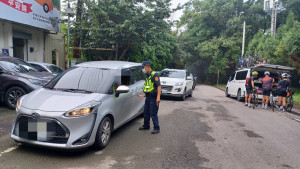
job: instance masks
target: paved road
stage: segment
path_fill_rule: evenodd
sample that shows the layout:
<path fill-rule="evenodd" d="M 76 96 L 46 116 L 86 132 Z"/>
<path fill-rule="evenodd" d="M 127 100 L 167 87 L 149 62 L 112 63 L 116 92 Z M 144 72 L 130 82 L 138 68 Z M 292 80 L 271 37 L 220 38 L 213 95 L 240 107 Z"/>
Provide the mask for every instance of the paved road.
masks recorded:
<path fill-rule="evenodd" d="M 244 107 L 242 103 L 240 103 L 233 99 L 224 97 L 224 92 L 218 89 L 208 86 L 197 86 L 192 98 L 188 98 L 183 102 L 170 99 L 162 101 L 159 113 L 161 128 L 161 133 L 158 135 L 151 135 L 149 131 L 138 131 L 138 127 L 142 125 L 142 118 L 135 119 L 115 132 L 109 145 L 104 149 L 100 151 L 95 151 L 91 149 L 79 152 L 62 152 L 24 146 L 15 143 L 6 135 L 0 137 L 0 168 L 57 168 L 70 169 L 77 168 L 81 169 L 90 168 L 99 168 L 103 169 L 110 168 L 124 169 L 129 168 L 170 168 L 174 169 L 191 168 L 223 168 L 227 169 L 256 168 L 270 169 L 279 168 L 285 169 L 290 168 L 300 168 L 300 129 L 299 131 L 300 123 L 280 113 L 267 110 L 255 110 Z"/>

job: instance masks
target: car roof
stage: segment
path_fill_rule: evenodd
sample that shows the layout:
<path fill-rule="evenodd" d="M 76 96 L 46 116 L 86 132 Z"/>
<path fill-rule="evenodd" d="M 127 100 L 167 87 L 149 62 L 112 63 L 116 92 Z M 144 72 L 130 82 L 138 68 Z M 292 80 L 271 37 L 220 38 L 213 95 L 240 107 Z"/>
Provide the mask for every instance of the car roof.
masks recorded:
<path fill-rule="evenodd" d="M 167 69 L 163 69 L 164 72 L 164 70 L 173 71 L 186 71 L 188 70 L 180 69 L 173 69 L 165 68 Z"/>
<path fill-rule="evenodd" d="M 139 63 L 130 62 L 122 61 L 92 61 L 90 62 L 86 62 L 75 65 L 75 67 L 83 67 L 94 68 L 111 69 L 118 69 L 127 68 L 135 66 L 140 66 L 143 64 Z"/>
<path fill-rule="evenodd" d="M 44 65 L 54 65 L 54 64 L 47 63 L 41 62 L 27 62 L 31 64 Z M 56 66 L 57 65 L 55 65 L 55 66 Z"/>
<path fill-rule="evenodd" d="M 263 65 L 259 65 L 252 67 L 252 70 L 263 71 L 278 71 L 285 72 L 289 72 L 294 70 L 294 68 L 286 66 L 279 65 L 267 64 L 261 64 Z"/>
<path fill-rule="evenodd" d="M 7 56 L 0 55 L 0 60 L 9 61 L 17 61 L 15 60 L 26 62 L 23 60 L 15 57 Z"/>

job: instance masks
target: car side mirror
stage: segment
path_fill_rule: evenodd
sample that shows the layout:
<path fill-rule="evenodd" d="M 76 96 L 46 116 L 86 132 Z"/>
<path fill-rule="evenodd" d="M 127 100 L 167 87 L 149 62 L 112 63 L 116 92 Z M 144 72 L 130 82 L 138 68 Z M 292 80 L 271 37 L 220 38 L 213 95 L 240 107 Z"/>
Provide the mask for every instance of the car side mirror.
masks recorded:
<path fill-rule="evenodd" d="M 188 80 L 192 80 L 191 76 L 187 76 L 186 80 L 187 79 Z"/>
<path fill-rule="evenodd" d="M 119 97 L 120 93 L 128 93 L 129 91 L 130 90 L 128 86 L 122 85 L 120 86 L 116 89 L 116 91 L 115 96 L 118 97 Z"/>

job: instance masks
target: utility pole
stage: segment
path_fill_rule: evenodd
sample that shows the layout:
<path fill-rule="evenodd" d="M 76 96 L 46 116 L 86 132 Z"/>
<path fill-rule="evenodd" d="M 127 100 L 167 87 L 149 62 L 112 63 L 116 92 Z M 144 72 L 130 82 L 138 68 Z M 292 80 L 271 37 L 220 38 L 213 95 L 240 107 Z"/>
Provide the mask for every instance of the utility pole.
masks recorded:
<path fill-rule="evenodd" d="M 285 10 L 282 5 L 282 3 L 277 0 L 264 0 L 264 11 L 269 15 L 271 15 L 271 27 L 270 32 L 271 30 L 271 36 L 275 37 L 276 31 L 277 14 L 284 10 Z"/>
<path fill-rule="evenodd" d="M 270 5 L 272 5 L 271 10 L 272 8 L 271 21 L 271 36 L 275 36 L 275 32 L 276 22 L 275 23 L 276 17 L 276 9 L 275 8 L 276 4 L 275 6 L 276 1 L 272 1 L 274 2 Z"/>
<path fill-rule="evenodd" d="M 67 56 L 68 54 L 67 59 L 67 68 L 71 67 L 70 66 L 70 60 L 69 56 L 70 50 L 69 51 L 70 43 L 70 16 L 72 13 L 72 9 L 70 8 L 70 4 L 68 0 L 68 6 L 66 10 L 68 17 L 68 24 L 67 35 L 68 33 L 67 38 Z"/>
<path fill-rule="evenodd" d="M 242 48 L 242 56 L 244 56 L 245 45 L 245 41 L 246 27 L 246 21 L 244 21 L 243 30 L 243 35 Z"/>

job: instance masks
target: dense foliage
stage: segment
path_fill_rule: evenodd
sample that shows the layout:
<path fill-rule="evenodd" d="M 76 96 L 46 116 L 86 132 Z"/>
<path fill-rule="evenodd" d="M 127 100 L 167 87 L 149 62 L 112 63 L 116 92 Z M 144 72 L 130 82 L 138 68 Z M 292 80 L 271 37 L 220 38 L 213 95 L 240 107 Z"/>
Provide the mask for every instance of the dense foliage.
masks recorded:
<path fill-rule="evenodd" d="M 190 69 L 195 72 L 199 76 L 201 81 L 209 83 L 216 83 L 218 69 L 220 72 L 220 78 L 221 82 L 225 83 L 238 62 L 241 55 L 242 41 L 243 22 L 246 21 L 246 56 L 250 54 L 260 56 L 259 60 L 268 59 L 269 63 L 293 66 L 299 69 L 300 48 L 299 39 L 300 30 L 298 21 L 300 18 L 299 8 L 300 4 L 298 0 L 286 0 L 282 1 L 286 10 L 278 14 L 277 21 L 277 33 L 275 38 L 270 35 L 270 24 L 271 18 L 263 10 L 263 0 L 190 0 L 186 6 L 184 14 L 181 18 L 178 27 L 186 26 L 186 30 L 179 36 L 179 47 L 186 53 L 185 56 L 186 65 L 191 65 Z"/>
<path fill-rule="evenodd" d="M 259 54 L 260 60 L 267 59 L 269 63 L 292 66 L 300 70 L 300 9 L 300 0 L 281 0 L 286 10 L 278 14 L 277 21 L 277 30 L 275 38 L 270 35 L 270 29 L 271 17 L 263 11 L 263 0 L 190 0 L 184 7 L 184 14 L 177 24 L 177 28 L 184 31 L 177 31 L 171 32 L 172 23 L 167 21 L 174 9 L 169 8 L 172 0 L 75 0 L 76 11 L 75 16 L 71 23 L 71 46 L 84 48 L 84 50 L 72 50 L 70 55 L 88 60 L 126 60 L 138 62 L 145 60 L 149 60 L 154 64 L 154 69 L 159 70 L 166 68 L 188 68 L 199 77 L 200 81 L 207 83 L 216 83 L 217 76 L 217 72 L 220 71 L 220 83 L 225 83 L 230 75 L 234 70 L 241 55 L 242 41 L 243 22 L 246 21 L 246 43 L 245 50 L 246 56 L 250 54 Z M 95 50 L 95 48 L 104 48 L 109 50 Z"/>

